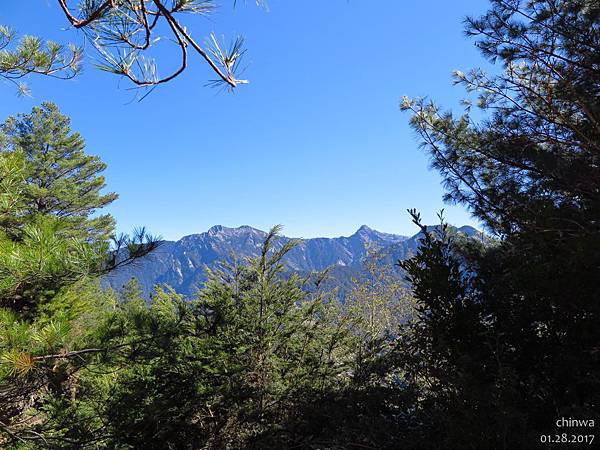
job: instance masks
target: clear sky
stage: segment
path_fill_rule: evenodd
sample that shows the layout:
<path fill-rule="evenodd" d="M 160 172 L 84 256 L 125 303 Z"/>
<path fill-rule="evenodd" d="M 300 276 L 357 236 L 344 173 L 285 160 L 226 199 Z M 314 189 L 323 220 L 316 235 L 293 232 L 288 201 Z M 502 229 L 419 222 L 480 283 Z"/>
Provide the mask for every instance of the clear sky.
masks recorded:
<path fill-rule="evenodd" d="M 428 160 L 398 106 L 401 95 L 429 96 L 445 106 L 455 107 L 464 92 L 451 84 L 451 71 L 483 65 L 483 59 L 462 32 L 462 18 L 483 12 L 489 4 L 484 0 L 269 0 L 269 11 L 255 7 L 252 0 L 233 8 L 232 1 L 224 0 L 217 16 L 188 23 L 195 36 L 207 36 L 212 31 L 226 36 L 245 35 L 247 44 L 245 76 L 252 82 L 230 95 L 203 86 L 213 76 L 198 58 L 193 58 L 191 68 L 178 79 L 156 90 L 142 102 L 131 102 L 133 95 L 124 79 L 95 70 L 88 64 L 94 53 L 89 49 L 86 71 L 74 81 L 31 79 L 33 98 L 18 98 L 10 85 L 0 85 L 0 118 L 25 111 L 45 100 L 54 101 L 72 120 L 72 127 L 86 138 L 88 152 L 99 155 L 109 166 L 106 172 L 108 188 L 121 196 L 108 210 L 117 219 L 120 232 L 141 225 L 169 240 L 204 231 L 213 225 L 237 226 L 245 224 L 264 229 L 281 222 L 286 235 L 300 237 L 351 235 L 362 223 L 382 231 L 410 235 L 416 231 L 405 209 L 417 207 L 427 222 L 436 223 L 435 213 L 445 206 L 449 223 L 477 225 L 462 207 L 443 205 L 439 174 L 428 169 Z M 47 36 L 63 42 L 77 39 L 77 32 L 68 29 L 56 0 L 2 0 L 0 22 L 17 28 L 19 32 Z"/>

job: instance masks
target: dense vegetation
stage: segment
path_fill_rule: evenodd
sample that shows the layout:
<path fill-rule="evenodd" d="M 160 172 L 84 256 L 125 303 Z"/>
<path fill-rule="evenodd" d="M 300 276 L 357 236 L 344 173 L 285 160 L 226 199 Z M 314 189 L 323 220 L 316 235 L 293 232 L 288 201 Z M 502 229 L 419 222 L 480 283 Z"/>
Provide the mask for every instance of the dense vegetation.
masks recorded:
<path fill-rule="evenodd" d="M 98 277 L 151 251 L 160 243 L 142 230 L 129 237 L 112 237 L 114 220 L 96 211 L 114 200 L 115 194 L 102 194 L 104 163 L 84 152 L 85 143 L 54 104 L 46 103 L 27 114 L 7 119 L 1 129 L 0 174 L 0 448 L 215 449 L 344 449 L 537 448 L 542 434 L 555 434 L 557 418 L 599 419 L 600 315 L 600 5 L 595 0 L 493 0 L 486 16 L 467 20 L 467 29 L 485 56 L 503 65 L 495 76 L 479 70 L 455 74 L 482 111 L 473 115 L 470 102 L 457 118 L 424 99 L 404 100 L 401 107 L 414 113 L 411 122 L 445 181 L 448 201 L 465 204 L 496 239 L 482 241 L 454 235 L 443 220 L 437 228 L 424 227 L 416 210 L 410 213 L 422 232 L 422 244 L 414 258 L 399 263 L 411 285 L 411 291 L 367 259 L 364 279 L 357 280 L 344 305 L 323 287 L 327 273 L 301 278 L 283 271 L 282 259 L 296 243 L 280 244 L 276 227 L 268 234 L 259 257 L 209 274 L 209 281 L 193 300 L 185 300 L 171 290 L 158 288 L 148 304 L 134 279 L 120 292 L 99 289 Z"/>

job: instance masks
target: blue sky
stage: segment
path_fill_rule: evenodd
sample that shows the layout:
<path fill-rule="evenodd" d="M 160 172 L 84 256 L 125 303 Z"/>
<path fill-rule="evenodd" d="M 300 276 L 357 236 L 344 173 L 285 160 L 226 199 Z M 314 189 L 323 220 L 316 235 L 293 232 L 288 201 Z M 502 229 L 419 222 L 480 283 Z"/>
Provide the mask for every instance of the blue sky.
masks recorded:
<path fill-rule="evenodd" d="M 176 80 L 156 90 L 142 102 L 134 102 L 125 80 L 96 70 L 89 65 L 93 52 L 89 48 L 86 69 L 80 77 L 71 81 L 31 78 L 32 98 L 18 98 L 10 85 L 1 85 L 0 117 L 27 111 L 44 100 L 54 101 L 72 120 L 72 127 L 86 137 L 88 153 L 99 155 L 109 166 L 106 172 L 108 188 L 121 196 L 109 209 L 124 232 L 140 224 L 170 240 L 203 231 L 213 225 L 239 226 L 245 224 L 264 229 L 281 222 L 286 235 L 302 237 L 351 235 L 362 223 L 381 231 L 412 235 L 416 231 L 405 209 L 418 208 L 427 222 L 434 223 L 436 213 L 445 206 L 447 220 L 457 225 L 476 224 L 462 207 L 443 205 L 439 174 L 428 169 L 428 161 L 408 123 L 409 116 L 399 111 L 400 96 L 429 96 L 447 107 L 455 107 L 463 92 L 451 84 L 451 71 L 483 65 L 475 46 L 462 33 L 462 18 L 485 11 L 486 0 L 422 1 L 380 0 L 270 0 L 268 12 L 250 2 L 235 8 L 226 0 L 221 10 L 213 18 L 188 21 L 195 37 L 207 36 L 212 31 L 226 36 L 245 35 L 248 50 L 245 61 L 250 84 L 229 95 L 203 86 L 213 74 L 195 57 L 189 70 Z M 64 42 L 79 37 L 74 30 L 68 30 L 55 0 L 3 0 L 0 23 L 10 24 L 22 33 L 39 34 Z"/>

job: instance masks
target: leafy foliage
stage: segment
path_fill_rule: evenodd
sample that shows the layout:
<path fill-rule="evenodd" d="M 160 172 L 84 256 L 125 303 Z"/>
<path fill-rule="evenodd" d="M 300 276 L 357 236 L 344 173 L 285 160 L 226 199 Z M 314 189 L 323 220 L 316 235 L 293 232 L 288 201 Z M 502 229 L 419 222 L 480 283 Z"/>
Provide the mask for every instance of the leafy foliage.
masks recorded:
<path fill-rule="evenodd" d="M 369 248 L 363 263 L 362 277 L 354 280 L 353 286 L 344 300 L 343 310 L 339 313 L 345 316 L 355 341 L 356 348 L 354 352 L 356 356 L 353 369 L 353 383 L 358 384 L 369 382 L 365 379 L 375 376 L 373 372 L 381 357 L 386 354 L 390 346 L 398 338 L 399 330 L 414 319 L 415 311 L 415 306 L 412 294 L 401 278 L 392 268 L 382 264 L 381 260 L 385 255 L 381 254 L 377 248 Z"/>
<path fill-rule="evenodd" d="M 96 326 L 84 328 L 87 349 L 77 350 L 67 347 L 62 354 L 44 358 L 76 371 L 78 377 L 62 379 L 60 386 L 44 397 L 43 419 L 24 430 L 20 435 L 30 439 L 34 447 L 42 441 L 51 448 L 94 447 L 107 448 L 286 448 L 290 447 L 323 448 L 332 445 L 353 449 L 353 443 L 385 446 L 396 441 L 401 434 L 390 436 L 388 431 L 398 428 L 385 401 L 399 398 L 403 392 L 399 383 L 382 383 L 380 378 L 358 376 L 362 368 L 373 368 L 372 360 L 389 352 L 389 345 L 380 347 L 367 364 L 363 349 L 389 339 L 392 326 L 383 317 L 366 321 L 363 309 L 354 304 L 342 308 L 333 294 L 319 289 L 325 276 L 314 274 L 306 278 L 283 272 L 282 258 L 296 245 L 293 241 L 281 246 L 277 242 L 277 227 L 268 234 L 259 258 L 211 272 L 208 282 L 193 301 L 186 301 L 170 289 L 157 288 L 149 305 L 145 303 L 139 285 L 134 279 L 126 286 L 112 312 L 101 305 L 90 305 Z M 6 354 L 13 368 L 10 376 L 22 378 L 30 370 L 39 370 L 38 354 L 22 352 Z M 67 303 L 56 299 L 46 307 L 39 326 L 50 327 L 49 317 L 64 316 Z M 67 307 L 73 324 L 90 318 L 73 313 L 73 308 Z M 38 332 L 30 326 L 22 326 L 27 333 Z M 369 432 L 359 431 L 369 423 L 373 426 Z M 33 358 L 31 368 L 21 356 Z M 90 289 L 99 299 L 107 296 Z M 362 329 L 375 333 L 365 338 Z M 357 283 L 357 292 L 366 293 L 362 286 Z M 67 293 L 59 298 L 72 299 L 71 293 Z M 383 314 L 383 305 L 375 309 Z M 23 337 L 25 347 L 30 337 Z M 72 360 L 73 354 L 84 358 Z M 378 413 L 382 419 L 372 421 Z"/>
<path fill-rule="evenodd" d="M 83 152 L 83 142 L 79 134 L 70 134 L 68 119 L 60 114 L 54 105 L 46 104 L 41 108 L 35 108 L 31 115 L 9 120 L 3 127 L 5 148 L 0 152 L 0 443 L 11 442 L 22 447 L 48 445 L 57 430 L 44 430 L 48 407 L 61 399 L 75 398 L 78 389 L 81 369 L 87 365 L 89 356 L 106 350 L 92 346 L 99 341 L 94 337 L 97 327 L 111 311 L 115 302 L 111 293 L 102 291 L 97 284 L 97 277 L 119 264 L 124 264 L 144 255 L 156 247 L 157 242 L 145 232 L 117 239 L 117 243 L 130 251 L 116 259 L 119 248 L 111 247 L 108 235 L 113 225 L 110 216 L 90 217 L 94 210 L 113 200 L 114 195 L 103 196 L 99 191 L 104 187 L 103 177 L 96 175 L 106 167 L 95 157 L 88 157 Z"/>
<path fill-rule="evenodd" d="M 111 364 L 128 364 L 106 400 L 103 415 L 110 425 L 111 445 L 115 446 L 161 448 L 168 446 L 191 449 L 200 444 L 208 448 L 260 448 L 268 442 L 291 442 L 295 437 L 279 427 L 306 392 L 316 395 L 341 382 L 347 366 L 340 354 L 349 332 L 334 322 L 325 298 L 316 293 L 309 294 L 302 288 L 305 281 L 294 276 L 282 277 L 281 259 L 293 246 L 293 242 L 276 251 L 271 245 L 278 229 L 273 229 L 265 241 L 261 257 L 244 265 L 211 273 L 209 281 L 194 302 L 186 303 L 175 293 L 158 289 L 147 309 L 135 284 L 128 287 L 127 299 L 107 329 L 113 346 L 125 341 L 134 343 Z"/>
<path fill-rule="evenodd" d="M 112 199 L 99 193 L 104 184 L 97 174 L 105 167 L 98 159 L 84 156 L 82 139 L 68 131 L 68 123 L 51 104 L 5 126 L 0 163 L 0 445 L 9 448 L 179 448 L 184 449 L 355 448 L 533 448 L 542 434 L 553 434 L 557 417 L 580 417 L 599 420 L 598 284 L 600 263 L 598 176 L 600 7 L 591 0 L 492 0 L 491 10 L 479 19 L 467 18 L 467 28 L 486 57 L 503 64 L 503 72 L 490 77 L 479 70 L 456 73 L 456 81 L 474 94 L 485 118 L 475 122 L 468 99 L 464 113 L 457 118 L 424 99 L 403 100 L 403 108 L 414 112 L 411 122 L 447 185 L 447 200 L 467 205 L 498 239 L 460 238 L 442 219 L 439 227 L 426 227 L 415 210 L 409 211 L 423 236 L 414 258 L 399 263 L 413 291 L 368 258 L 365 278 L 357 280 L 344 306 L 321 288 L 325 273 L 301 278 L 283 271 L 282 259 L 296 243 L 278 241 L 278 226 L 267 235 L 259 258 L 213 271 L 193 301 L 186 301 L 169 288 L 157 288 L 149 305 L 143 300 L 139 285 L 133 280 L 120 295 L 99 288 L 96 276 L 151 251 L 157 243 L 142 229 L 132 238 L 106 239 L 111 229 L 89 215 Z M 114 26 L 124 9 L 144 21 L 144 2 L 84 2 L 80 17 L 68 16 L 75 27 Z M 187 11 L 202 12 L 205 2 L 171 2 L 171 14 Z M 73 182 L 61 183 L 60 178 L 70 173 L 93 194 L 86 197 Z M 129 19 L 117 23 L 135 30 Z M 164 10 L 161 16 L 178 31 Z"/>
<path fill-rule="evenodd" d="M 443 175 L 449 201 L 466 204 L 501 240 L 493 246 L 462 245 L 445 235 L 433 236 L 424 228 L 424 244 L 413 261 L 401 263 L 411 279 L 420 309 L 420 320 L 398 347 L 396 366 L 406 372 L 420 399 L 416 404 L 423 425 L 416 431 L 430 447 L 530 448 L 543 433 L 552 433 L 557 417 L 598 417 L 598 329 L 599 229 L 598 152 L 599 118 L 597 50 L 600 46 L 600 9 L 597 2 L 582 0 L 493 1 L 490 11 L 479 19 L 467 19 L 467 34 L 475 36 L 484 56 L 503 64 L 503 72 L 493 77 L 480 70 L 456 73 L 456 82 L 478 96 L 477 103 L 487 117 L 478 123 L 473 120 L 468 101 L 466 111 L 457 119 L 423 99 L 403 101 L 403 108 L 415 112 L 412 121 L 432 159 L 432 165 Z M 417 225 L 420 217 L 412 212 Z"/>

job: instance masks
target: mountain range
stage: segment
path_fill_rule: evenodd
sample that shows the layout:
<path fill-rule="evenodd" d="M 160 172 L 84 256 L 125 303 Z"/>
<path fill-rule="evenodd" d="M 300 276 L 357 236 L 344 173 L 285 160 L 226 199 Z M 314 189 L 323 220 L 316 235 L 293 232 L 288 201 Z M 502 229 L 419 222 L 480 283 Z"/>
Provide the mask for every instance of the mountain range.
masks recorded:
<path fill-rule="evenodd" d="M 103 284 L 118 290 L 132 278 L 136 278 L 146 296 L 150 295 L 155 285 L 169 285 L 177 292 L 187 297 L 193 296 L 206 280 L 206 268 L 216 268 L 220 262 L 230 262 L 259 255 L 262 244 L 267 233 L 249 226 L 241 226 L 233 229 L 216 224 L 206 232 L 186 236 L 177 241 L 162 241 L 160 246 L 154 252 L 130 265 L 121 267 L 104 278 Z M 414 253 L 419 244 L 419 233 L 411 237 L 380 232 L 363 225 L 353 235 L 346 237 L 305 239 L 285 256 L 284 262 L 288 270 L 303 274 L 330 269 L 330 285 L 339 286 L 342 296 L 351 279 L 361 273 L 364 259 L 369 249 L 375 249 L 381 257 L 381 263 L 393 266 L 396 261 L 404 259 Z M 481 233 L 471 226 L 462 226 L 457 231 L 469 236 L 475 236 Z M 279 247 L 291 239 L 281 235 L 275 242 L 275 247 Z"/>

